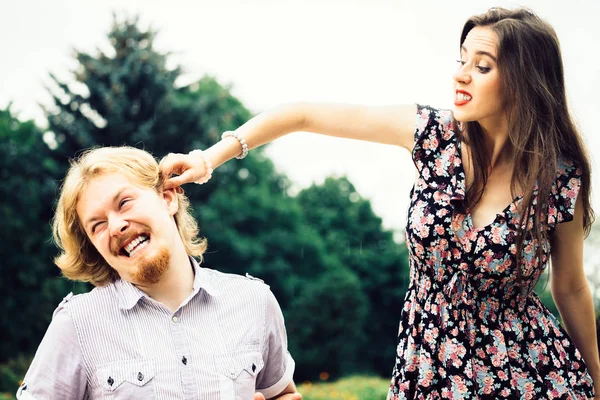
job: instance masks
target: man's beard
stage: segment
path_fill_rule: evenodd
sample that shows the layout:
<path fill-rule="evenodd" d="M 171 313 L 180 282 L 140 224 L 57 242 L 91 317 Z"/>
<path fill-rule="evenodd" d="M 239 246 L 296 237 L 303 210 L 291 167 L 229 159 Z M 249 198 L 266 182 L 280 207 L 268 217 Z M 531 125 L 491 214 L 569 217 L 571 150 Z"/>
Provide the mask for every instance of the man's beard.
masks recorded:
<path fill-rule="evenodd" d="M 170 253 L 167 247 L 162 247 L 158 249 L 156 254 L 150 257 L 140 260 L 139 266 L 136 272 L 133 273 L 131 277 L 133 283 L 141 285 L 152 285 L 158 283 L 164 275 L 169 266 L 170 260 Z"/>

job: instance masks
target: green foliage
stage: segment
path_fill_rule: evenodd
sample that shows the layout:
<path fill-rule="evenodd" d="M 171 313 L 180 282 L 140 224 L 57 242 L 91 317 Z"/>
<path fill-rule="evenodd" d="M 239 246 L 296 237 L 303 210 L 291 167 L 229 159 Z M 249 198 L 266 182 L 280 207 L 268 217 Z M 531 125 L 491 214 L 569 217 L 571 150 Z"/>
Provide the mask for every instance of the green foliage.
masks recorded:
<path fill-rule="evenodd" d="M 0 308 L 5 322 L 2 327 L 3 339 L 0 343 L 0 363 L 16 356 L 16 350 L 31 354 L 36 348 L 49 322 L 53 310 L 66 292 L 80 287 L 60 278 L 59 269 L 51 263 L 56 250 L 49 240 L 51 235 L 49 222 L 51 218 L 53 200 L 56 190 L 56 164 L 49 155 L 49 150 L 42 139 L 42 135 L 32 121 L 21 122 L 8 110 L 0 110 L 0 174 L 3 183 L 0 187 L 0 236 L 2 240 L 0 251 L 3 278 L 0 282 Z"/>
<path fill-rule="evenodd" d="M 376 377 L 364 376 L 352 376 L 333 382 L 322 382 L 318 383 L 306 382 L 298 385 L 298 392 L 303 395 L 303 400 L 330 400 L 334 399 L 345 400 L 362 400 L 385 399 L 389 388 L 389 379 L 384 379 Z"/>
<path fill-rule="evenodd" d="M 29 357 L 22 355 L 5 363 L 0 364 L 0 387 L 0 391 L 6 390 L 6 393 L 0 393 L 0 400 L 9 399 L 15 399 L 14 395 L 19 387 L 32 359 Z"/>
<path fill-rule="evenodd" d="M 289 314 L 294 318 L 288 318 L 287 326 L 290 337 L 290 352 L 294 355 L 297 365 L 295 374 L 296 380 L 314 376 L 320 372 L 326 372 L 333 378 L 361 370 L 361 347 L 365 340 L 365 324 L 368 307 L 368 299 L 361 290 L 360 282 L 356 274 L 346 268 L 341 267 L 336 270 L 327 271 L 315 277 L 315 281 L 304 284 L 301 292 L 293 299 Z"/>
<path fill-rule="evenodd" d="M 408 283 L 409 270 L 406 247 L 393 242 L 393 232 L 382 230 L 382 220 L 374 214 L 369 201 L 361 198 L 351 183 L 345 178 L 328 178 L 321 186 L 314 185 L 299 194 L 298 199 L 310 225 L 317 230 L 325 245 L 328 253 L 337 255 L 345 268 L 354 272 L 358 278 L 368 313 L 364 322 L 364 341 L 357 354 L 361 362 L 360 368 L 353 371 L 375 373 L 386 376 L 391 372 L 391 355 L 395 354 L 399 316 Z"/>

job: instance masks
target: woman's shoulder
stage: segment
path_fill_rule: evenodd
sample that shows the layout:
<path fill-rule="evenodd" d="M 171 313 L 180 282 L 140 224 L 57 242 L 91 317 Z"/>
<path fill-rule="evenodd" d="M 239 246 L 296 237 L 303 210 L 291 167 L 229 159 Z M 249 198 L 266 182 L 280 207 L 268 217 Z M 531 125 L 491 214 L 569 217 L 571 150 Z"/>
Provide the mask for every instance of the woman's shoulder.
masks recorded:
<path fill-rule="evenodd" d="M 433 151 L 444 149 L 450 146 L 454 147 L 457 143 L 458 124 L 454 118 L 452 111 L 447 109 L 437 108 L 426 105 L 417 104 L 417 112 L 415 124 L 414 151 L 424 150 Z"/>
<path fill-rule="evenodd" d="M 559 158 L 557 165 L 556 178 L 552 186 L 548 206 L 549 225 L 553 226 L 561 222 L 566 222 L 573 219 L 576 201 L 582 185 L 582 180 L 583 174 L 581 166 L 575 160 L 564 158 Z"/>
<path fill-rule="evenodd" d="M 428 105 L 417 104 L 417 108 L 416 131 L 423 131 L 427 128 L 437 127 L 443 130 L 455 130 L 457 125 L 451 110 L 447 109 L 433 107 Z"/>

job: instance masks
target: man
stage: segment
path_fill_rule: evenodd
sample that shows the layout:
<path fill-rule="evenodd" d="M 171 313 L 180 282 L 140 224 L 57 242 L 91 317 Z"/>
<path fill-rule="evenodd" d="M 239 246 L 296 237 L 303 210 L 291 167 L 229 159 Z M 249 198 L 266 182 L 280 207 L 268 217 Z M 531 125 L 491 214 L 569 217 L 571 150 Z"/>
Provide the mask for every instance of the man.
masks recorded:
<path fill-rule="evenodd" d="M 293 382 L 294 361 L 287 351 L 287 340 L 283 317 L 277 302 L 267 286 L 257 280 L 201 268 L 192 256 L 201 257 L 206 248 L 206 241 L 197 239 L 198 227 L 188 209 L 190 203 L 179 188 L 164 189 L 157 162 L 148 152 L 129 147 L 95 149 L 87 152 L 72 164 L 63 184 L 53 224 L 54 237 L 62 252 L 55 261 L 67 278 L 90 282 L 96 286 L 90 293 L 65 298 L 55 311 L 51 323 L 17 394 L 18 399 L 223 399 L 301 399 Z"/>

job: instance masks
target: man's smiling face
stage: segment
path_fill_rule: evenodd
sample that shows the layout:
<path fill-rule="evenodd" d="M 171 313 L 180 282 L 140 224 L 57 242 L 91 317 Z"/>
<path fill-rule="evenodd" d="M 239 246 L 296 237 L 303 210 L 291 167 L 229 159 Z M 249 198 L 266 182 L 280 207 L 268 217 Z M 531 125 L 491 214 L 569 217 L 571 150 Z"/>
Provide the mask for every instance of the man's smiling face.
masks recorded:
<path fill-rule="evenodd" d="M 157 284 L 168 268 L 172 252 L 179 234 L 173 217 L 179 208 L 174 190 L 168 190 L 158 193 L 152 188 L 146 188 L 133 184 L 123 173 L 103 173 L 93 178 L 85 184 L 77 203 L 77 213 L 81 224 L 91 242 L 107 263 L 116 270 L 122 279 L 142 287 Z"/>

